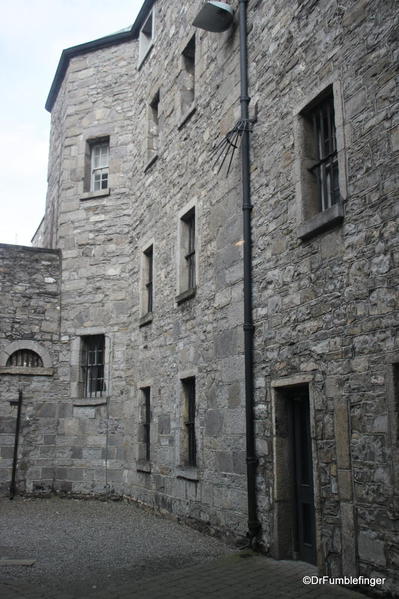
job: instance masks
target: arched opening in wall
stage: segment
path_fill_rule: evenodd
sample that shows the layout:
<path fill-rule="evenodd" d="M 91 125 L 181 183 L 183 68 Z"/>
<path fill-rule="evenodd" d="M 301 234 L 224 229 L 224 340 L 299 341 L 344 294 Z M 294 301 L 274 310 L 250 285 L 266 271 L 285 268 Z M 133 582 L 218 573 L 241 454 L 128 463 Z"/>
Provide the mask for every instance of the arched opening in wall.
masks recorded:
<path fill-rule="evenodd" d="M 6 363 L 6 367 L 22 367 L 33 368 L 37 367 L 41 368 L 43 367 L 43 363 L 42 359 L 37 353 L 32 350 L 26 349 L 20 349 L 11 354 Z"/>

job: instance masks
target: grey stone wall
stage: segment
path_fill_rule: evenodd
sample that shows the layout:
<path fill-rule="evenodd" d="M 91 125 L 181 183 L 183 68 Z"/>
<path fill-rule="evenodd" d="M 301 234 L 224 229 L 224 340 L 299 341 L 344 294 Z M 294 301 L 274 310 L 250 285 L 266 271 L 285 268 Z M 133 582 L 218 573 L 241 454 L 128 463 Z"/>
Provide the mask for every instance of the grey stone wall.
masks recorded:
<path fill-rule="evenodd" d="M 62 342 L 61 366 L 66 372 L 71 363 L 74 346 L 82 335 L 102 332 L 109 338 L 109 383 L 107 397 L 98 406 L 74 396 L 59 423 L 59 443 L 65 446 L 65 455 L 57 454 L 55 488 L 77 492 L 105 492 L 126 493 L 141 501 L 237 534 L 244 534 L 246 513 L 241 314 L 241 248 L 234 245 L 242 236 L 237 173 L 209 200 L 216 183 L 209 172 L 205 190 L 201 177 L 213 137 L 218 137 L 234 124 L 233 103 L 230 85 L 212 100 L 212 108 L 223 106 L 209 119 L 207 47 L 215 43 L 206 36 L 197 35 L 196 111 L 181 129 L 180 99 L 182 71 L 181 54 L 193 33 L 190 24 L 198 7 L 166 7 L 160 2 L 157 9 L 156 46 L 137 71 L 138 42 L 132 42 L 72 59 L 52 113 L 53 129 L 50 153 L 48 207 L 46 218 L 47 242 L 62 248 Z M 177 258 L 178 215 L 190 201 L 196 204 L 198 247 L 198 285 L 196 297 L 177 307 Z M 86 140 L 105 135 L 110 137 L 110 195 L 86 198 L 84 190 Z M 184 431 L 181 379 L 189 375 L 197 376 L 197 421 L 198 468 L 194 473 L 180 466 Z M 155 301 L 152 323 L 140 328 L 140 268 L 142 249 L 148 238 L 154 239 Z M 151 464 L 141 464 L 138 445 L 142 436 L 140 388 L 149 384 L 152 391 Z M 160 89 L 158 160 L 146 171 L 147 105 Z M 237 52 L 229 52 L 220 39 L 220 68 L 237 69 Z M 205 135 L 209 142 L 199 162 L 193 149 Z M 174 31 L 173 46 L 164 20 L 184 24 Z M 201 335 L 196 327 L 201 321 Z M 237 35 L 233 41 L 237 51 Z"/>
<path fill-rule="evenodd" d="M 195 100 L 184 115 L 182 94 L 190 83 L 181 55 L 194 33 L 191 23 L 202 2 L 183 4 L 158 0 L 155 5 L 155 40 L 152 48 L 138 69 L 138 42 L 134 40 L 72 58 L 52 111 L 48 201 L 44 226 L 45 244 L 63 249 L 60 371 L 70 397 L 60 402 L 54 488 L 79 493 L 114 492 L 238 536 L 246 532 L 245 421 L 243 389 L 242 284 L 242 229 L 238 158 L 228 178 L 213 169 L 209 151 L 235 124 L 239 94 L 238 29 L 217 35 L 196 30 Z M 395 73 L 394 3 L 379 1 L 269 3 L 258 1 L 249 2 L 250 105 L 258 117 L 251 137 L 254 264 L 256 423 L 258 457 L 258 501 L 264 547 L 274 553 L 281 537 L 291 535 L 278 509 L 286 459 L 280 444 L 279 421 L 285 390 L 301 386 L 309 390 L 313 456 L 319 570 L 333 574 L 372 574 L 389 577 L 386 589 L 394 591 L 397 580 L 398 441 L 394 423 L 397 418 L 397 311 L 397 103 Z M 344 219 L 328 230 L 300 239 L 306 195 L 301 192 L 298 164 L 301 150 L 298 132 L 300 111 L 326 87 L 333 86 L 340 157 L 340 187 Z M 84 400 L 77 395 L 79 337 L 99 333 L 106 335 L 107 393 L 98 403 Z M 195 296 L 179 304 L 179 219 L 193 205 L 197 215 L 197 287 Z M 110 138 L 110 193 L 89 197 L 84 189 L 86 140 L 105 136 Z M 184 410 L 181 379 L 196 376 L 196 428 L 198 468 L 184 468 Z M 142 251 L 152 243 L 154 251 L 154 304 L 152 317 L 141 327 Z M 143 413 L 141 388 L 151 386 L 151 463 L 143 462 Z M 154 155 L 154 120 L 149 141 L 148 107 L 159 91 L 158 133 Z"/>
<path fill-rule="evenodd" d="M 0 244 L 0 398 L 0 489 L 2 493 L 8 490 L 11 477 L 17 409 L 10 401 L 17 401 L 20 389 L 23 394 L 23 402 L 20 435 L 17 478 L 17 486 L 20 491 L 47 491 L 53 488 L 56 451 L 57 417 L 63 389 L 58 370 L 60 347 L 59 341 L 60 311 L 60 253 L 56 250 L 48 250 Z M 6 366 L 9 356 L 19 349 L 33 350 L 42 357 L 43 367 L 31 368 Z"/>
<path fill-rule="evenodd" d="M 270 515 L 273 509 L 268 500 L 277 485 L 273 436 L 273 401 L 275 385 L 290 385 L 290 377 L 309 382 L 311 404 L 317 516 L 319 520 L 319 565 L 330 572 L 384 573 L 391 580 L 386 586 L 393 592 L 397 585 L 397 483 L 394 478 L 395 437 L 391 436 L 388 416 L 394 396 L 389 383 L 398 354 L 397 335 L 398 316 L 397 271 L 398 225 L 397 146 L 397 94 L 393 3 L 361 1 L 338 6 L 335 2 L 274 3 L 267 15 L 264 2 L 252 11 L 250 78 L 253 96 L 259 99 L 259 118 L 253 134 L 254 248 L 256 344 L 256 369 L 260 468 L 258 472 L 260 498 L 264 497 L 263 524 L 266 540 L 270 543 L 277 533 Z M 341 225 L 303 241 L 298 238 L 301 208 L 298 196 L 297 156 L 300 151 L 295 135 L 299 110 L 332 82 L 343 114 L 336 114 L 344 144 L 346 174 L 340 184 L 345 216 Z"/>

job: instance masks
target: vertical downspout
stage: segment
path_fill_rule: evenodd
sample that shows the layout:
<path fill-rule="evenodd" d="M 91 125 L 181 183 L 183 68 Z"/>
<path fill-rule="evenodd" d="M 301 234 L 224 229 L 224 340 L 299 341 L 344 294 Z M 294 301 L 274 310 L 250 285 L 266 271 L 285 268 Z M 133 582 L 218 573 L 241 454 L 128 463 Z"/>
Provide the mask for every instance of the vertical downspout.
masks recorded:
<path fill-rule="evenodd" d="M 14 445 L 13 462 L 12 471 L 12 475 L 10 487 L 9 498 L 11 501 L 14 497 L 16 488 L 16 474 L 18 455 L 18 451 L 20 428 L 21 412 L 22 408 L 23 394 L 22 389 L 19 389 L 18 402 L 12 401 L 10 405 L 17 405 L 17 414 L 15 434 Z"/>
<path fill-rule="evenodd" d="M 248 497 L 248 524 L 250 544 L 254 545 L 260 532 L 260 525 L 257 515 L 256 470 L 258 461 L 256 455 L 254 419 L 254 369 L 253 364 L 254 342 L 254 332 L 252 298 L 252 269 L 251 202 L 250 170 L 249 107 L 250 98 L 248 94 L 248 62 L 247 39 L 247 5 L 249 0 L 240 0 L 239 19 L 240 45 L 240 79 L 241 91 L 240 95 L 241 119 L 245 124 L 241 142 L 241 173 L 242 195 L 244 254 L 244 326 L 245 386 L 246 430 L 247 493 Z"/>

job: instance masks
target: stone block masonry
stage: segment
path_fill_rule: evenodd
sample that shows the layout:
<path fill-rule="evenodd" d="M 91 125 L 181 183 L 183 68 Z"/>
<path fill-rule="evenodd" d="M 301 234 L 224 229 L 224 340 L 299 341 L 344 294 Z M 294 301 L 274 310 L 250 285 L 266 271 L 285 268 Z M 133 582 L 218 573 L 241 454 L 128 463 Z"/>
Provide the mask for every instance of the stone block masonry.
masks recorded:
<path fill-rule="evenodd" d="M 56 438 L 59 406 L 68 391 L 59 374 L 60 334 L 60 286 L 61 256 L 59 250 L 53 250 L 0 244 L 0 439 L 0 488 L 2 493 L 8 493 L 11 477 L 16 426 L 17 406 L 9 404 L 17 400 L 21 389 L 23 397 L 17 476 L 17 484 L 19 491 L 47 492 L 53 488 L 53 473 L 56 454 Z M 31 367 L 23 361 L 13 365 L 11 357 L 21 351 L 35 352 L 42 361 L 42 366 Z"/>
<path fill-rule="evenodd" d="M 236 27 L 218 36 L 190 26 L 203 2 L 182 3 L 159 0 L 144 3 L 145 10 L 129 34 L 114 35 L 97 45 L 67 51 L 64 76 L 55 80 L 51 95 L 52 124 L 46 214 L 36 239 L 62 253 L 62 271 L 39 290 L 34 275 L 14 287 L 16 313 L 4 324 L 9 342 L 28 336 L 45 345 L 55 368 L 53 378 L 33 378 L 29 388 L 41 394 L 35 414 L 43 426 L 27 450 L 32 470 L 24 480 L 27 489 L 35 490 L 34 479 L 62 493 L 123 495 L 230 536 L 243 536 L 247 529 L 243 347 L 242 221 L 239 161 L 234 158 L 229 178 L 212 168 L 211 150 L 235 125 L 239 95 L 239 41 Z M 399 586 L 397 567 L 398 447 L 398 268 L 397 158 L 396 13 L 391 2 L 364 0 L 286 3 L 248 2 L 251 114 L 257 117 L 251 136 L 251 151 L 255 350 L 256 427 L 258 503 L 264 549 L 276 557 L 316 561 L 320 572 L 334 576 L 376 575 L 388 578 L 384 591 L 394 594 Z M 109 144 L 108 187 L 99 191 L 89 189 L 92 146 L 98 142 Z M 100 394 L 88 392 L 83 361 L 90 339 L 99 343 L 103 378 Z M 4 415 L 4 459 L 9 461 L 13 415 L 8 410 Z M 327 128 L 331 156 L 321 157 L 314 137 Z M 43 289 L 60 292 L 60 314 Z M 20 316 L 29 304 L 35 316 L 30 325 Z M 317 110 L 329 106 L 325 119 L 317 121 Z M 18 379 L 0 373 L 7 386 Z M 310 532 L 301 546 L 300 531 Z"/>

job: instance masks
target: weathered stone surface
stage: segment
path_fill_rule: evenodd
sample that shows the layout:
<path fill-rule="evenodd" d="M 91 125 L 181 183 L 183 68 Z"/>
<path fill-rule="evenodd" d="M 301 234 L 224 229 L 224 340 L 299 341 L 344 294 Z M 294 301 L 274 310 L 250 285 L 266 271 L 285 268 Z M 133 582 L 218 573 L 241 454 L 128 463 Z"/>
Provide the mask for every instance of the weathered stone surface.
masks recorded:
<path fill-rule="evenodd" d="M 125 495 L 179 516 L 201 519 L 222 530 L 243 534 L 247 527 L 243 336 L 242 228 L 239 161 L 234 158 L 229 178 L 213 173 L 209 151 L 235 125 L 239 94 L 239 42 L 237 28 L 219 36 L 192 29 L 191 24 L 201 3 L 156 2 L 154 48 L 137 70 L 139 40 L 133 39 L 72 57 L 53 105 L 46 214 L 36 242 L 62 251 L 62 277 L 57 254 L 2 246 L 0 350 L 15 339 L 33 339 L 47 347 L 55 369 L 54 378 L 0 375 L 6 399 L 0 406 L 3 423 L 0 480 L 7 481 L 15 411 L 7 402 L 22 382 L 27 397 L 20 476 L 20 489 Z M 388 361 L 399 363 L 397 343 L 397 179 L 397 93 L 392 26 L 395 17 L 392 2 L 364 0 L 286 3 L 248 2 L 250 109 L 257 105 L 257 118 L 251 137 L 255 399 L 258 503 L 265 547 L 273 546 L 277 532 L 274 520 L 276 489 L 294 484 L 291 479 L 276 480 L 288 460 L 287 443 L 274 439 L 278 407 L 272 384 L 307 387 L 309 391 L 319 566 L 329 573 L 354 573 L 372 565 L 392 578 L 396 541 L 391 508 L 399 493 L 393 474 L 389 418 Z M 336 97 L 337 143 L 346 169 L 340 175 L 343 214 L 330 229 L 298 239 L 301 209 L 297 196 L 298 112 L 332 83 Z M 107 376 L 106 405 L 80 404 L 79 338 L 102 333 L 107 339 Z M 190 202 L 196 205 L 197 293 L 178 305 L 178 222 Z M 110 190 L 98 196 L 85 190 L 87 139 L 110 137 Z M 184 475 L 187 423 L 181 379 L 196 376 L 196 417 L 197 469 Z M 181 110 L 182 52 L 196 32 L 195 104 L 183 124 Z M 140 328 L 143 250 L 152 243 L 154 255 L 154 303 L 151 318 Z M 148 165 L 148 108 L 159 90 L 157 157 Z M 145 464 L 142 393 L 142 387 L 151 387 L 150 462 Z"/>

